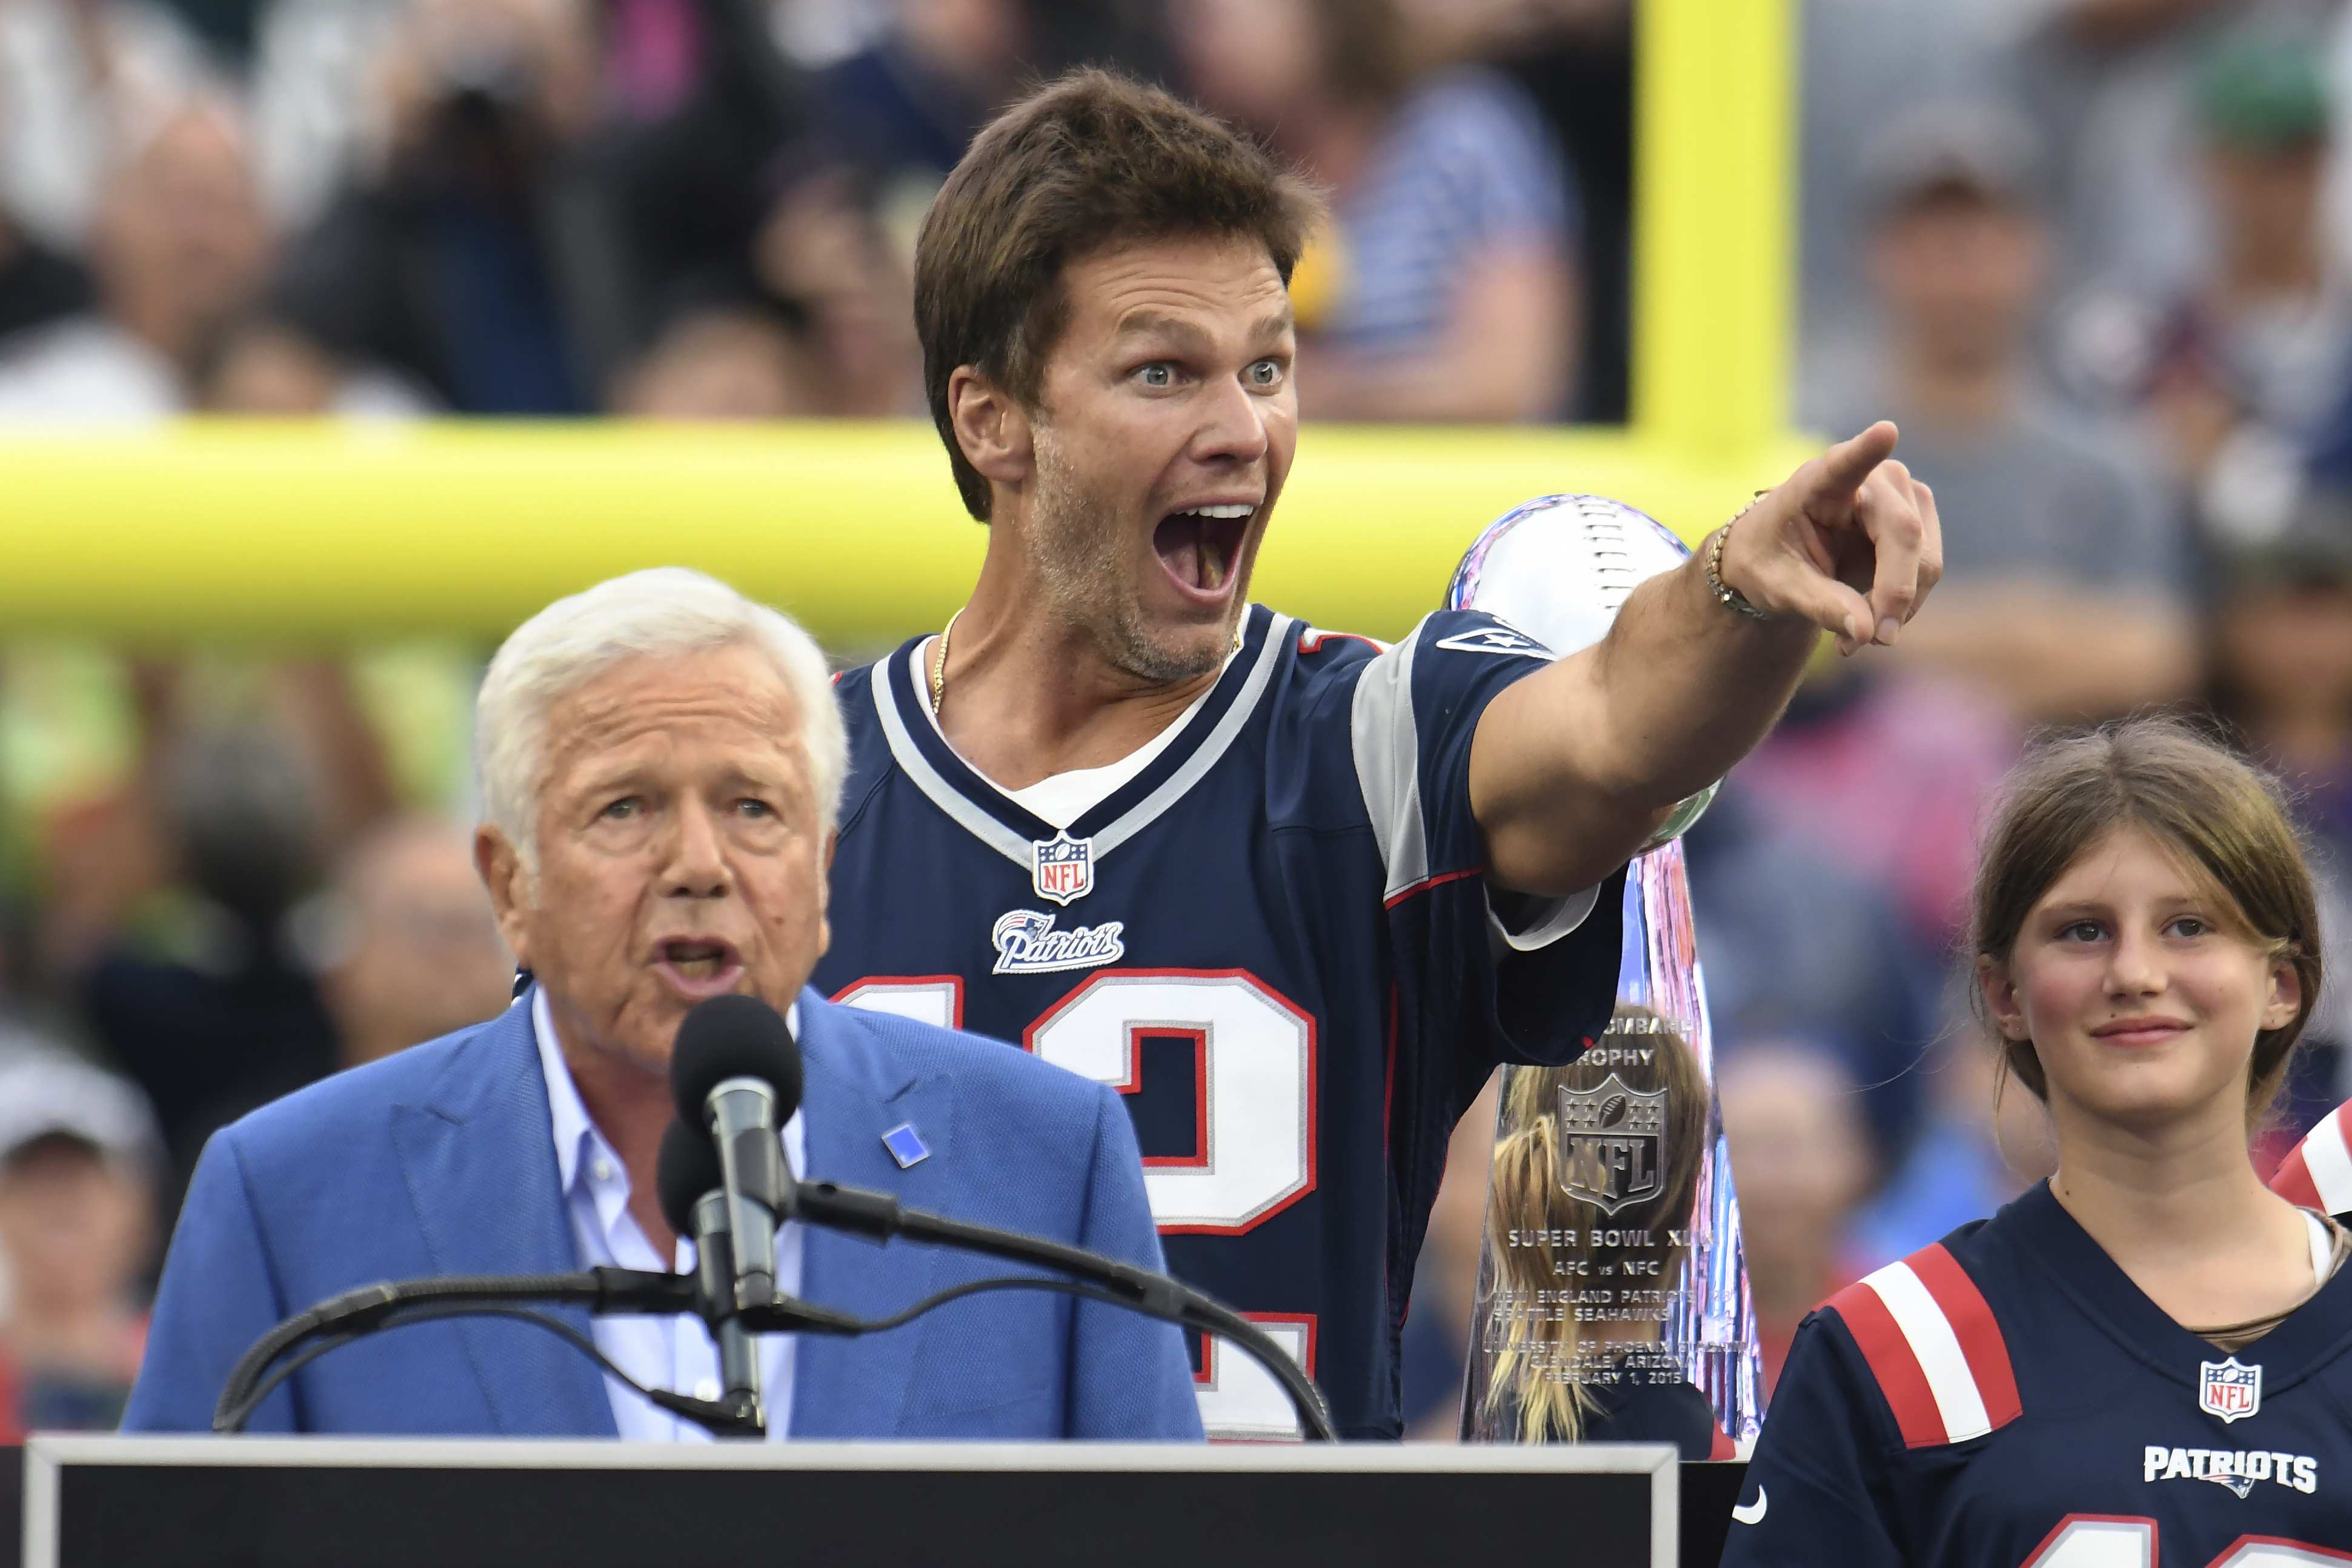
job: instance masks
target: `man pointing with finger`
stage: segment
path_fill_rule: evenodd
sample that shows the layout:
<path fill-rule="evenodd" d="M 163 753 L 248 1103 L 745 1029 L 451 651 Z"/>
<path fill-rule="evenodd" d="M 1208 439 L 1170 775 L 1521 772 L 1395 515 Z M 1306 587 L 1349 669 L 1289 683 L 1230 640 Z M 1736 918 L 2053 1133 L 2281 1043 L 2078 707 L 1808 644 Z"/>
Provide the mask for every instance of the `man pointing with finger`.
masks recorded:
<path fill-rule="evenodd" d="M 1894 641 L 1940 570 L 1933 500 L 1891 458 L 1896 433 L 1883 423 L 1809 464 L 1706 542 L 1689 564 L 1633 592 L 1603 643 L 1563 658 L 1484 614 L 1439 612 L 1390 649 L 1248 604 L 1245 588 L 1297 446 L 1289 274 L 1320 207 L 1249 141 L 1159 91 L 1092 71 L 1068 77 L 1010 110 L 980 135 L 927 216 L 917 255 L 917 310 L 931 407 L 966 506 L 991 531 L 978 584 L 949 625 L 838 682 L 853 752 L 836 857 L 834 942 L 814 980 L 835 999 L 997 1036 L 1122 1092 L 1171 1268 L 1264 1323 L 1315 1373 L 1349 1436 L 1399 1432 L 1396 1343 L 1412 1271 L 1454 1123 L 1496 1062 L 1571 1059 L 1610 1018 L 1617 980 L 1622 867 L 1680 801 L 1719 778 L 1776 721 L 1823 627 L 1848 651 Z M 1215 1344 L 1196 1347 L 1195 1390 L 1211 1436 L 1278 1436 L 1294 1428 L 1276 1386 Z"/>

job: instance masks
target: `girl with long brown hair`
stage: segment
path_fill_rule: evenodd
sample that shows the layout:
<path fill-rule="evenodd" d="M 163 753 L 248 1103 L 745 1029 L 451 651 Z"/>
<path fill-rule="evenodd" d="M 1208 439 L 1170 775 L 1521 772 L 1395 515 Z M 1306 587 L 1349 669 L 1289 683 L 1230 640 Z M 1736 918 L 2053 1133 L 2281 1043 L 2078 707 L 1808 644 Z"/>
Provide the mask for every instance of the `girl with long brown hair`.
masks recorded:
<path fill-rule="evenodd" d="M 2352 1539 L 2352 1280 L 2339 1269 L 2352 1241 L 2326 1217 L 2273 1195 L 2253 1170 L 2248 1137 L 2282 1080 L 2319 992 L 2321 965 L 2312 880 L 2273 781 L 2175 721 L 2136 721 L 2044 744 L 2018 769 L 1985 846 L 1975 892 L 1973 942 L 1980 1015 L 1999 1041 L 2009 1088 L 2043 1100 L 2057 1135 L 2057 1173 L 1999 1212 L 1838 1293 L 1801 1329 L 1767 1420 L 1723 1562 L 1955 1568 L 2273 1568 L 2340 1562 Z"/>

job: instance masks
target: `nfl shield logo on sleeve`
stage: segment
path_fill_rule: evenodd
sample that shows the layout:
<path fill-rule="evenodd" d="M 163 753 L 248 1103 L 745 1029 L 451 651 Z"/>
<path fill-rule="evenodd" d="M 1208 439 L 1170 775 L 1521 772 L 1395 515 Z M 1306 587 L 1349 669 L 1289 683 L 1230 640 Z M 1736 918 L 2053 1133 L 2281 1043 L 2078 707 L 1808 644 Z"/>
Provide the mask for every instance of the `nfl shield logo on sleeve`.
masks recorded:
<path fill-rule="evenodd" d="M 1065 829 L 1050 841 L 1033 841 L 1034 865 L 1033 884 L 1037 896 L 1064 906 L 1091 891 L 1093 881 L 1092 838 L 1072 840 Z"/>
<path fill-rule="evenodd" d="M 2263 1366 L 2241 1364 L 2233 1355 L 2221 1363 L 2200 1362 L 2200 1407 L 2227 1424 L 2259 1413 Z"/>

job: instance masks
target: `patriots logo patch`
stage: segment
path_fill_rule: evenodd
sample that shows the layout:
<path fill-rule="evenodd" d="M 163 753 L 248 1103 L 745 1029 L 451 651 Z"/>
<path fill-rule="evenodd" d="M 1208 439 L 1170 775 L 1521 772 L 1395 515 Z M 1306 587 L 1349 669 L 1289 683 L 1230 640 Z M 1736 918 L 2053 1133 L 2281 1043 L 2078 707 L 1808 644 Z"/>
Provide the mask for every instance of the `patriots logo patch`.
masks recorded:
<path fill-rule="evenodd" d="M 1041 911 L 1015 909 L 1001 916 L 992 928 L 991 941 L 998 954 L 992 973 L 1002 974 L 1053 973 L 1093 967 L 1116 962 L 1124 957 L 1123 921 L 1112 921 L 1092 927 L 1080 926 L 1067 931 L 1056 931 L 1056 916 Z"/>
<path fill-rule="evenodd" d="M 1508 626 L 1494 626 L 1458 633 L 1437 641 L 1434 647 L 1454 651 L 1528 657 L 1546 661 L 1557 660 L 1558 656 L 1538 641 Z"/>

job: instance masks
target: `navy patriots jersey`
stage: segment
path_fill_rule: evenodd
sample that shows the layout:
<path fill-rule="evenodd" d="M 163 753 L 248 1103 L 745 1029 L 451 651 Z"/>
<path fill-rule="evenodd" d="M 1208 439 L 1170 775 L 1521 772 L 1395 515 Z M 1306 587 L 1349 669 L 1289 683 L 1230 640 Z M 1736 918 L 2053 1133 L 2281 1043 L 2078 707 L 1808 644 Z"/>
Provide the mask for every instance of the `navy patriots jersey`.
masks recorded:
<path fill-rule="evenodd" d="M 1144 771 L 1059 832 L 967 767 L 936 730 L 916 642 L 838 680 L 852 763 L 833 872 L 832 944 L 814 978 L 827 994 L 997 1037 L 1122 1091 L 1136 1124 L 1152 1204 L 1172 1270 L 1259 1321 L 1318 1377 L 1344 1434 L 1393 1437 L 1400 1428 L 1396 1349 L 1412 1268 L 1454 1121 L 1499 1059 L 1555 1062 L 1576 1055 L 1611 1016 L 1618 972 L 1623 879 L 1612 879 L 1576 928 L 1542 945 L 1507 942 L 1489 912 L 1467 780 L 1472 736 L 1488 700 L 1550 656 L 1483 613 L 1439 612 L 1391 651 L 1251 606 L 1241 647 L 1202 704 Z M 1195 1344 L 1203 1421 L 1214 1436 L 1278 1436 L 1297 1430 L 1278 1385 L 1228 1346 Z"/>
<path fill-rule="evenodd" d="M 2230 1355 L 2173 1321 L 2138 1289 L 2041 1184 L 1999 1212 L 1840 1292 L 1801 1326 L 1775 1392 L 1722 1562 L 1725 1568 L 2336 1568 L 2352 1560 L 2352 1271 L 2342 1271 L 2277 1328 Z"/>

